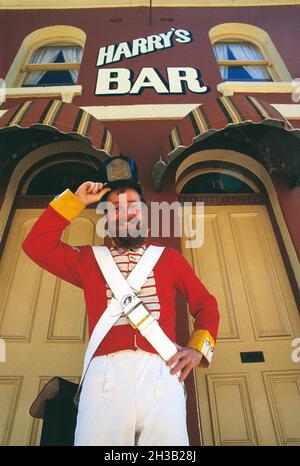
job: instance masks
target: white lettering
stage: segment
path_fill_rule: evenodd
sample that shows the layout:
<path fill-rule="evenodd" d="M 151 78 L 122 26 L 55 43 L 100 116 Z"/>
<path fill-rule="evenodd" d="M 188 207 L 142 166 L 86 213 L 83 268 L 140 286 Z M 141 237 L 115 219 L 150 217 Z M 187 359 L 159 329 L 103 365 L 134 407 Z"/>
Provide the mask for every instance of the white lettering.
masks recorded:
<path fill-rule="evenodd" d="M 131 82 L 130 78 L 131 74 L 130 70 L 125 68 L 113 68 L 111 69 L 99 69 L 98 74 L 96 87 L 95 94 L 100 95 L 129 94 L 131 87 Z"/>
<path fill-rule="evenodd" d="M 0 78 L 0 105 L 6 101 L 6 83 L 4 79 Z"/>
<path fill-rule="evenodd" d="M 207 86 L 201 86 L 201 80 L 199 83 L 198 72 L 196 69 L 188 67 L 168 67 L 167 69 L 168 79 L 170 84 L 169 89 L 170 93 L 176 93 L 180 94 L 185 92 L 183 85 L 183 83 L 186 83 L 187 87 L 191 92 L 200 93 L 204 93 L 208 90 Z"/>
<path fill-rule="evenodd" d="M 137 79 L 130 92 L 130 94 L 140 94 L 144 88 L 154 88 L 157 93 L 162 94 L 166 94 L 169 92 L 167 88 L 162 81 L 158 74 L 154 68 L 148 67 L 150 68 L 142 68 L 142 69 Z"/>
<path fill-rule="evenodd" d="M 203 85 L 200 79 L 200 74 L 197 69 L 186 67 L 167 67 L 167 79 L 165 80 L 155 68 L 149 67 L 143 67 L 135 80 L 133 77 L 133 72 L 126 68 L 113 68 L 99 69 L 98 72 L 95 95 L 122 95 L 126 94 L 137 95 L 142 94 L 145 88 L 150 88 L 159 94 L 184 94 L 188 90 L 195 93 L 203 93 L 208 92 L 209 88 Z"/>
<path fill-rule="evenodd" d="M 146 54 L 147 52 L 147 40 L 144 38 L 137 38 L 139 39 L 134 39 L 132 43 L 132 56 L 136 56 L 140 54 Z"/>
<path fill-rule="evenodd" d="M 174 28 L 171 29 L 171 30 L 166 33 L 160 33 L 160 35 L 162 38 L 164 42 L 164 48 L 167 48 L 172 46 L 171 37 L 172 36 L 174 32 Z"/>
<path fill-rule="evenodd" d="M 145 38 L 137 38 L 130 42 L 122 42 L 117 45 L 112 44 L 99 49 L 97 61 L 97 66 L 100 66 L 125 59 L 129 59 L 140 54 L 145 54 L 171 47 L 172 47 L 172 40 L 173 36 L 178 43 L 188 43 L 192 41 L 192 35 L 188 30 L 171 28 L 170 30 L 164 33 L 150 35 Z"/>
<path fill-rule="evenodd" d="M 128 452 L 130 453 L 124 452 L 120 453 L 113 450 L 110 451 L 112 452 L 106 452 L 104 455 L 104 461 L 118 461 L 125 462 L 129 461 L 133 464 L 135 464 L 137 460 L 139 453 Z"/>
<path fill-rule="evenodd" d="M 129 46 L 127 42 L 123 42 L 119 44 L 116 50 L 114 57 L 112 61 L 114 62 L 122 60 L 124 56 L 124 58 L 130 58 L 131 56 L 131 52 Z"/>
<path fill-rule="evenodd" d="M 299 363 L 300 361 L 300 338 L 295 338 L 292 342 L 292 346 L 295 347 L 296 347 L 295 350 L 292 351 L 292 361 L 296 363 Z"/>
<path fill-rule="evenodd" d="M 147 52 L 152 52 L 155 50 L 163 49 L 164 47 L 163 41 L 161 35 L 152 35 L 147 37 L 148 41 Z"/>
<path fill-rule="evenodd" d="M 0 338 L 0 362 L 1 362 L 5 363 L 6 361 L 6 344 L 4 339 Z"/>
<path fill-rule="evenodd" d="M 199 248 L 203 245 L 204 239 L 204 202 L 197 201 L 196 206 L 192 206 L 193 203 L 185 202 L 180 213 L 181 220 L 180 225 L 184 225 L 185 241 L 185 248 Z"/>
<path fill-rule="evenodd" d="M 177 29 L 175 32 L 175 36 L 176 36 L 175 40 L 180 43 L 188 43 L 192 41 L 192 35 L 189 31 L 182 29 Z"/>
<path fill-rule="evenodd" d="M 106 47 L 101 47 L 99 50 L 97 62 L 97 65 L 95 66 L 101 66 L 104 64 L 110 63 L 113 61 L 113 57 L 115 46 L 116 45 L 110 45 Z"/>

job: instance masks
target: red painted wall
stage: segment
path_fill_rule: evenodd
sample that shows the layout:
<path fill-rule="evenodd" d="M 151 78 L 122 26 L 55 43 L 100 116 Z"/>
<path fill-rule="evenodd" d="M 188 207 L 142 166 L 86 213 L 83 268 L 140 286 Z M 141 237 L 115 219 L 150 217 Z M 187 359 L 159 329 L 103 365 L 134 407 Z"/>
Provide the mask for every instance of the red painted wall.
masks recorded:
<path fill-rule="evenodd" d="M 221 79 L 208 34 L 209 30 L 216 25 L 229 22 L 243 22 L 263 28 L 270 36 L 293 78 L 300 77 L 300 62 L 294 52 L 300 49 L 300 31 L 299 26 L 300 6 L 279 6 L 281 7 L 221 8 L 152 8 L 152 24 L 149 23 L 149 8 L 106 9 L 1 11 L 0 22 L 0 76 L 4 79 L 24 38 L 36 29 L 53 25 L 69 25 L 77 27 L 86 32 L 87 38 L 78 81 L 83 87 L 83 95 L 75 98 L 73 103 L 78 106 L 101 105 L 121 105 L 183 103 L 202 103 L 219 95 L 216 88 Z M 186 44 L 174 43 L 174 47 L 164 50 L 105 66 L 130 68 L 136 77 L 143 66 L 157 67 L 164 77 L 166 66 L 184 66 L 195 67 L 201 71 L 203 83 L 212 89 L 208 94 L 197 94 L 189 92 L 184 95 L 157 95 L 153 89 L 146 89 L 141 95 L 115 96 L 106 97 L 94 95 L 97 72 L 96 63 L 99 47 L 167 31 L 172 27 L 188 29 L 193 35 L 193 42 Z M 138 161 L 141 180 L 150 198 L 156 197 L 152 187 L 151 172 L 153 165 L 159 158 L 164 142 L 170 131 L 176 125 L 176 120 L 162 121 L 141 121 L 118 121 L 105 123 L 123 152 L 131 155 Z M 300 257 L 300 225 L 298 216 L 300 199 L 299 189 L 289 190 L 283 185 L 277 183 L 276 187 L 281 205 L 295 246 Z M 289 94 L 257 94 L 258 97 L 272 103 L 293 103 Z M 23 100 L 8 99 L 0 109 L 10 108 Z M 175 195 L 172 177 L 170 187 L 173 199 Z M 295 122 L 295 127 L 300 127 L 299 122 Z"/>
<path fill-rule="evenodd" d="M 0 22 L 0 54 L 1 58 L 0 69 L 0 77 L 4 78 L 24 38 L 34 30 L 52 25 L 68 25 L 75 26 L 86 32 L 87 38 L 78 83 L 83 85 L 84 93 L 73 102 L 79 106 L 86 105 L 114 105 L 152 103 L 170 103 L 203 102 L 213 96 L 217 96 L 216 86 L 221 80 L 208 34 L 209 30 L 216 25 L 229 22 L 242 22 L 260 27 L 268 33 L 293 78 L 300 77 L 300 62 L 296 59 L 295 52 L 300 46 L 299 20 L 300 14 L 300 6 L 286 6 L 288 7 L 216 8 L 152 8 L 152 24 L 149 24 L 149 8 L 63 10 L 49 10 L 1 11 Z M 126 67 L 132 69 L 135 76 L 143 66 L 157 67 L 165 77 L 165 66 L 190 66 L 200 69 L 204 83 L 211 87 L 211 92 L 205 95 L 188 92 L 187 95 L 158 95 L 152 90 L 146 89 L 141 96 L 94 97 L 97 70 L 96 63 L 99 47 L 167 31 L 172 27 L 188 29 L 193 35 L 193 42 L 188 44 L 175 43 L 173 48 L 147 54 L 107 66 L 112 67 Z M 260 95 L 270 103 L 278 102 L 292 103 L 289 95 Z M 170 17 L 173 21 L 164 21 Z M 7 107 L 14 103 L 9 101 Z"/>
<path fill-rule="evenodd" d="M 300 188 L 291 190 L 281 181 L 277 180 L 274 184 L 276 189 L 280 205 L 286 222 L 289 227 L 291 237 L 298 255 L 299 261 L 300 259 L 300 198 Z"/>

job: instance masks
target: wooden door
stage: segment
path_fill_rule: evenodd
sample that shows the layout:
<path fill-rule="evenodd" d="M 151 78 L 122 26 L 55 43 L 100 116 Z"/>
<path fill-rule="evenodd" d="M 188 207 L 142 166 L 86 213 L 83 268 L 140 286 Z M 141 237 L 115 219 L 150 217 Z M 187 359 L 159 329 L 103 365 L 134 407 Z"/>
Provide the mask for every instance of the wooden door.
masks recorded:
<path fill-rule="evenodd" d="M 0 335 L 6 351 L 6 362 L 0 362 L 0 445 L 39 445 L 42 421 L 33 419 L 29 414 L 29 407 L 46 382 L 54 376 L 58 375 L 77 382 L 81 373 L 84 354 L 87 342 L 87 327 L 84 296 L 82 290 L 58 278 L 44 270 L 27 257 L 21 248 L 22 242 L 33 225 L 44 209 L 16 209 L 0 265 Z M 65 230 L 62 239 L 66 243 L 74 245 L 92 244 L 102 244 L 95 232 L 95 226 L 99 217 L 93 209 L 85 209 L 79 217 L 73 220 L 69 227 Z"/>
<path fill-rule="evenodd" d="M 202 281 L 217 298 L 221 315 L 220 327 L 215 355 L 210 369 L 196 369 L 196 386 L 200 416 L 200 425 L 203 445 L 300 445 L 300 366 L 292 360 L 292 340 L 300 336 L 300 324 L 299 315 L 268 213 L 265 205 L 222 205 L 224 206 L 205 206 L 204 223 L 204 245 L 197 249 L 186 249 L 183 237 L 182 246 L 185 255 Z"/>

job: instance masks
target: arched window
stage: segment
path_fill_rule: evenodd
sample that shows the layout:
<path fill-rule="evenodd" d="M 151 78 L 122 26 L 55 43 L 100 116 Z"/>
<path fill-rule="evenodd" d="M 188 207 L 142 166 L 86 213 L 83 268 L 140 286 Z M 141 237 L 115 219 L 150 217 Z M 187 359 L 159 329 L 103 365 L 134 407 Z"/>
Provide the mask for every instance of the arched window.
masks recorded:
<path fill-rule="evenodd" d="M 25 76 L 21 87 L 44 86 L 72 85 L 77 83 L 78 75 L 83 52 L 82 46 L 72 44 L 64 45 L 56 43 L 40 47 L 33 52 L 30 57 L 28 62 L 24 66 Z"/>
<path fill-rule="evenodd" d="M 213 171 L 197 175 L 188 181 L 184 186 L 182 190 L 182 194 L 218 194 L 235 193 L 252 193 L 255 191 L 252 187 L 239 177 L 217 171 Z"/>
<path fill-rule="evenodd" d="M 224 81 L 272 81 L 272 78 L 268 68 L 268 63 L 259 48 L 255 45 L 249 42 L 236 41 L 218 42 L 214 44 L 214 51 L 221 75 Z"/>
<path fill-rule="evenodd" d="M 223 81 L 237 81 L 241 82 L 245 81 L 270 82 L 291 82 L 292 78 L 287 69 L 281 57 L 267 32 L 258 27 L 244 23 L 226 23 L 215 26 L 209 31 L 209 35 L 220 71 Z"/>
<path fill-rule="evenodd" d="M 86 38 L 86 34 L 80 29 L 72 26 L 57 25 L 39 29 L 32 32 L 24 39 L 18 52 L 5 79 L 7 87 L 38 87 L 74 85 L 77 81 Z"/>
<path fill-rule="evenodd" d="M 98 171 L 96 166 L 92 166 L 86 162 L 80 161 L 75 155 L 68 153 L 60 153 L 59 158 L 54 161 L 52 157 L 50 162 L 41 161 L 27 177 L 19 188 L 18 194 L 37 195 L 53 195 L 61 193 L 68 188 L 74 193 L 80 185 L 87 180 L 92 181 L 99 181 L 99 177 L 100 165 Z"/>

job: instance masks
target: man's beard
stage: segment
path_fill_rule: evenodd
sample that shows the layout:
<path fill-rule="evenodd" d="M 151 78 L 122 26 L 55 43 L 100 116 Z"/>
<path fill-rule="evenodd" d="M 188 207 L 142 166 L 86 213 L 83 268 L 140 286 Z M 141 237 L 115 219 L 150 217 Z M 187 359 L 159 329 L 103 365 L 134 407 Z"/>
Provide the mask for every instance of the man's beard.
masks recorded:
<path fill-rule="evenodd" d="M 121 237 L 115 236 L 117 237 L 112 237 L 113 242 L 115 243 L 118 248 L 131 249 L 136 249 L 144 245 L 146 241 L 147 238 L 143 237 L 144 236 L 139 236 L 135 238 L 130 236 L 126 237 Z"/>
<path fill-rule="evenodd" d="M 111 238 L 116 245 L 120 248 L 130 249 L 131 248 L 137 249 L 145 244 L 148 235 L 146 230 L 142 227 L 141 229 L 140 225 L 140 221 L 138 224 L 139 228 L 135 230 L 135 234 L 134 236 L 130 235 L 130 233 L 127 229 L 126 233 L 126 237 L 124 234 L 124 230 L 122 231 L 123 235 L 120 235 L 119 224 L 116 225 L 116 231 L 114 231 L 114 235 L 110 234 Z M 140 234 L 136 235 L 137 231 Z"/>

